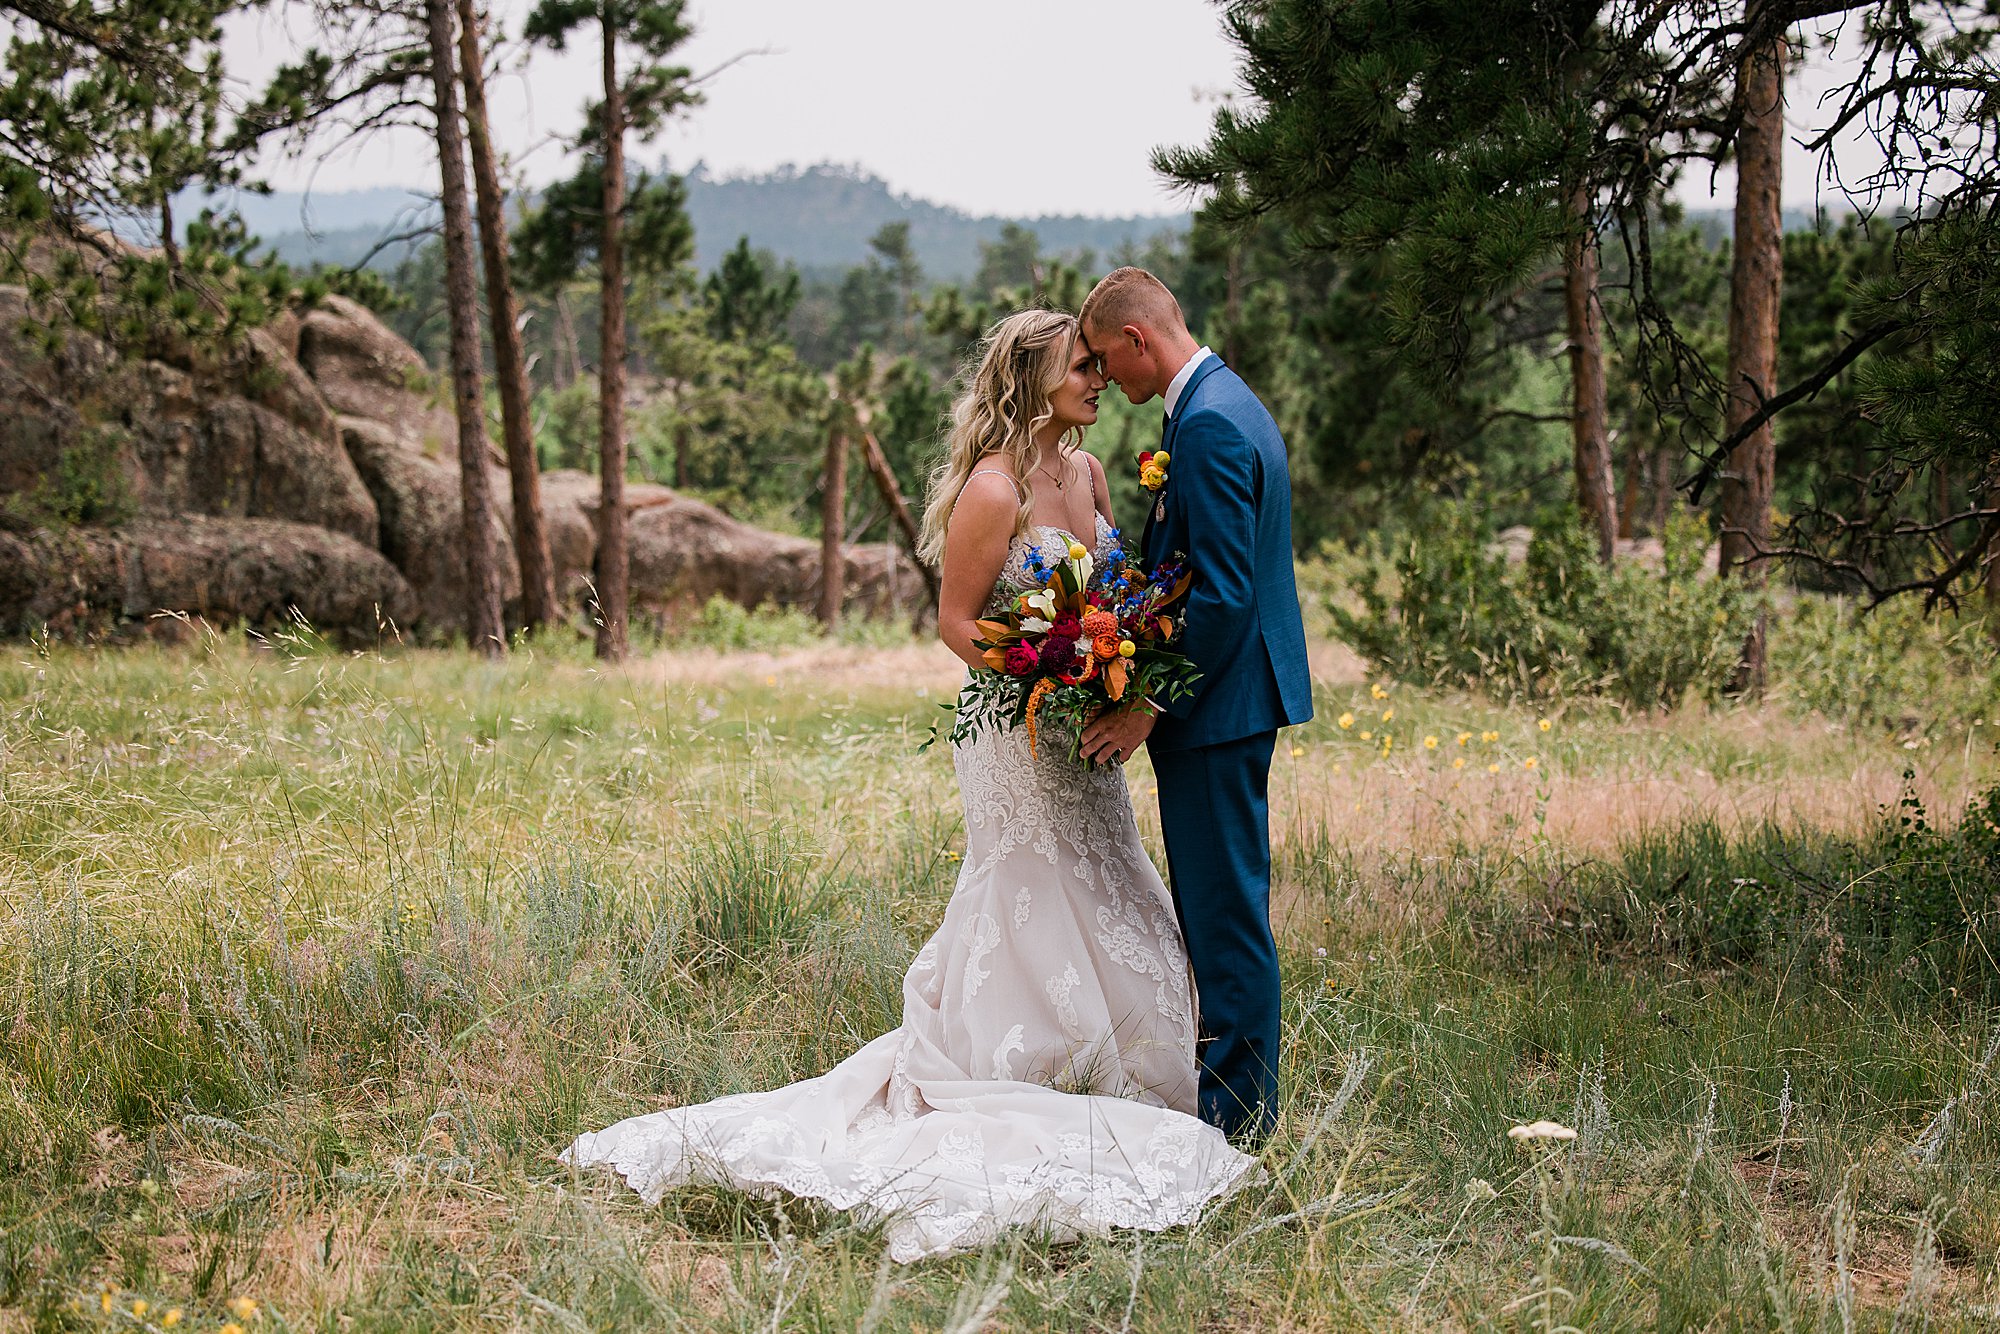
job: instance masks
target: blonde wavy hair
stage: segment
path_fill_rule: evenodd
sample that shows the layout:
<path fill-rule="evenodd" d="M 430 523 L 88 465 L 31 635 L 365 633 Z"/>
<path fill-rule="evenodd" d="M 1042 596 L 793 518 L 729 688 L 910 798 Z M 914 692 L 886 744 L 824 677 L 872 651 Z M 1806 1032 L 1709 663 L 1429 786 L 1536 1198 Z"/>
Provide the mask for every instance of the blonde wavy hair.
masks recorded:
<path fill-rule="evenodd" d="M 1079 326 L 1075 317 L 1058 311 L 1031 309 L 1012 314 L 995 323 L 982 340 L 964 391 L 955 402 L 943 457 L 931 473 L 918 550 L 920 558 L 934 565 L 941 560 L 947 527 L 962 489 L 978 465 L 997 455 L 1014 477 L 1020 499 L 1015 522 L 1015 535 L 1028 531 L 1032 518 L 1034 496 L 1029 479 L 1040 458 L 1034 435 L 1052 417 L 1051 396 L 1067 375 L 1071 348 Z M 1079 425 L 1065 432 L 1059 447 L 1069 453 L 1080 447 L 1084 431 Z"/>

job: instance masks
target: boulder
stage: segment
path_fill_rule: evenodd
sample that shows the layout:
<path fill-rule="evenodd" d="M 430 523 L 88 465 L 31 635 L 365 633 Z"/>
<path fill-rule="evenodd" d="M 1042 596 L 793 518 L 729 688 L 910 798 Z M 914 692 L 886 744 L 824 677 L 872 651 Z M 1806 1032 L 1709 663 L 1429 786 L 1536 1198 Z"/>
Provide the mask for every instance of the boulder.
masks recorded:
<path fill-rule="evenodd" d="M 630 484 L 626 491 L 630 561 L 630 592 L 635 613 L 669 621 L 719 595 L 748 608 L 766 604 L 814 607 L 818 598 L 821 555 L 818 541 L 761 529 L 729 517 L 716 508 L 660 486 Z M 564 470 L 543 474 L 543 499 L 557 570 L 559 592 L 580 602 L 587 591 L 595 545 L 598 479 L 587 473 Z M 883 543 L 846 547 L 843 609 L 854 615 L 916 614 L 928 603 L 927 589 L 915 565 L 896 548 Z"/>
<path fill-rule="evenodd" d="M 338 419 L 343 442 L 377 507 L 380 551 L 408 581 L 416 599 L 421 629 L 440 636 L 463 630 L 465 579 L 460 475 L 457 463 L 429 457 L 388 425 L 365 418 L 342 416 Z M 518 606 L 521 582 L 511 537 L 511 509 L 505 472 L 489 468 L 489 482 L 496 506 L 491 522 L 500 563 L 503 600 L 511 607 Z"/>
<path fill-rule="evenodd" d="M 0 490 L 30 500 L 48 489 L 90 484 L 140 515 L 208 514 L 280 519 L 320 526 L 371 546 L 376 540 L 376 509 L 310 382 L 270 338 L 253 333 L 238 384 L 205 382 L 184 369 L 159 360 L 122 358 L 83 330 L 66 330 L 62 352 L 45 358 L 17 335 L 29 308 L 23 288 L 0 287 Z"/>
<path fill-rule="evenodd" d="M 121 525 L 0 534 L 0 635 L 45 632 L 78 637 L 131 631 L 163 613 L 193 617 L 219 624 L 283 625 L 302 618 L 318 631 L 346 642 L 371 642 L 416 618 L 418 607 L 409 585 L 379 553 L 349 537 L 321 527 L 278 520 L 187 515 L 178 517 L 143 517 Z"/>
<path fill-rule="evenodd" d="M 415 350 L 367 308 L 346 297 L 328 296 L 304 316 L 297 336 L 298 364 L 332 412 L 344 418 L 357 418 L 386 426 L 404 446 L 431 457 L 446 459 L 457 456 L 455 415 L 433 387 L 436 378 Z"/>

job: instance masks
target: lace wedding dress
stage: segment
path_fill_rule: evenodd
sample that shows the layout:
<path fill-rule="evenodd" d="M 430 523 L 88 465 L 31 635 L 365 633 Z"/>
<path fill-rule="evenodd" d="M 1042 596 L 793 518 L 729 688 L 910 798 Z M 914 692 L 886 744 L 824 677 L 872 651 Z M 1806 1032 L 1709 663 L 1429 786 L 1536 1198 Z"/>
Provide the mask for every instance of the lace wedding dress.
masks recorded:
<path fill-rule="evenodd" d="M 1176 916 L 1164 885 L 1140 842 L 1122 769 L 1089 770 L 1070 759 L 1064 740 L 1044 735 L 1038 755 L 1018 731 L 986 732 L 953 753 L 965 809 L 967 855 L 940 928 L 918 953 L 903 982 L 903 1022 L 821 1076 L 780 1088 L 637 1117 L 579 1137 L 563 1156 L 577 1166 L 611 1166 L 649 1203 L 690 1180 L 808 1197 L 884 1224 L 891 1256 L 899 1262 L 981 1245 L 1018 1226 L 1060 1239 L 1125 1227 L 1159 1230 L 1194 1221 L 1205 1205 L 1231 1191 L 1254 1162 L 1196 1117 L 1195 1010 Z M 1028 539 L 1016 538 L 995 590 L 993 609 L 1027 585 Z M 1100 515 L 1095 547 L 1102 559 L 1113 537 Z"/>

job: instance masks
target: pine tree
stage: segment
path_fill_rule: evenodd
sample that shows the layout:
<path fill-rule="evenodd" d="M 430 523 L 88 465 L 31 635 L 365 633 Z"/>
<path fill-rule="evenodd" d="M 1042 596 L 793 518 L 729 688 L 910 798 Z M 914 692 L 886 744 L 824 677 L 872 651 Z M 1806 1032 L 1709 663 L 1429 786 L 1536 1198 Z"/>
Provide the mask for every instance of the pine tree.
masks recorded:
<path fill-rule="evenodd" d="M 454 15 L 451 0 L 425 0 L 435 127 L 439 155 L 450 334 L 450 360 L 461 469 L 461 540 L 464 546 L 468 640 L 476 652 L 490 657 L 505 653 L 506 644 L 486 466 L 487 443 L 478 333 L 474 243 L 454 61 Z"/>
<path fill-rule="evenodd" d="M 590 109 L 583 147 L 596 160 L 602 188 L 595 231 L 600 287 L 600 498 L 597 558 L 597 655 L 608 661 L 622 660 L 628 653 L 629 556 L 623 495 L 626 458 L 624 403 L 626 344 L 625 241 L 626 136 L 629 129 L 646 142 L 676 113 L 699 100 L 689 70 L 664 63 L 692 33 L 683 20 L 684 0 L 543 0 L 527 22 L 527 36 L 560 50 L 582 28 L 595 25 L 600 43 L 601 101 Z M 620 68 L 621 43 L 638 58 L 637 66 Z"/>
<path fill-rule="evenodd" d="M 529 417 L 529 389 L 517 299 L 508 255 L 503 192 L 489 126 L 485 93 L 484 52 L 474 0 L 455 0 L 459 31 L 459 72 L 465 96 L 466 139 L 473 171 L 480 247 L 512 499 L 514 540 L 522 587 L 522 621 L 531 630 L 550 623 L 559 615 L 553 564 L 540 498 L 539 470 Z"/>

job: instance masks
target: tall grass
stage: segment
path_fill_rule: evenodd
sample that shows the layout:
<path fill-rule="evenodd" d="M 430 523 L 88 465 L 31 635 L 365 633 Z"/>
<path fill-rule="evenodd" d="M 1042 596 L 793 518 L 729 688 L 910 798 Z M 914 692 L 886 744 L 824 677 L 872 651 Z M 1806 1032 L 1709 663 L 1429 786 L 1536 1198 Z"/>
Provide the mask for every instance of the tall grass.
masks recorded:
<path fill-rule="evenodd" d="M 0 668 L 0 1322 L 44 1328 L 218 1328 L 246 1296 L 266 1329 L 1236 1328 L 1977 1329 L 2000 1307 L 1996 1022 L 1988 810 L 1960 814 L 1993 774 L 1985 741 L 1906 751 L 1901 739 L 1791 726 L 1754 710 L 1641 720 L 1576 709 L 1550 720 L 1442 693 L 1372 699 L 1364 682 L 1321 681 L 1321 717 L 1283 745 L 1273 783 L 1284 994 L 1286 1108 L 1260 1180 L 1189 1231 L 1057 1245 L 1031 1241 L 905 1269 L 884 1265 L 879 1234 L 822 1208 L 699 1187 L 647 1209 L 611 1180 L 575 1177 L 553 1157 L 580 1128 L 816 1074 L 898 1020 L 901 970 L 940 916 L 962 846 L 948 758 L 917 749 L 952 666 L 808 645 L 789 657 L 652 659 L 610 675 L 565 646 L 537 644 L 501 665 L 432 652 L 362 657 L 217 639 L 180 651 L 14 653 Z M 1507 1128 L 1547 1116 L 1579 1130 L 1577 1140 L 1522 1148 Z M 1366 701 L 1390 749 L 1335 720 Z M 1149 771 L 1131 773 L 1149 839 Z"/>

